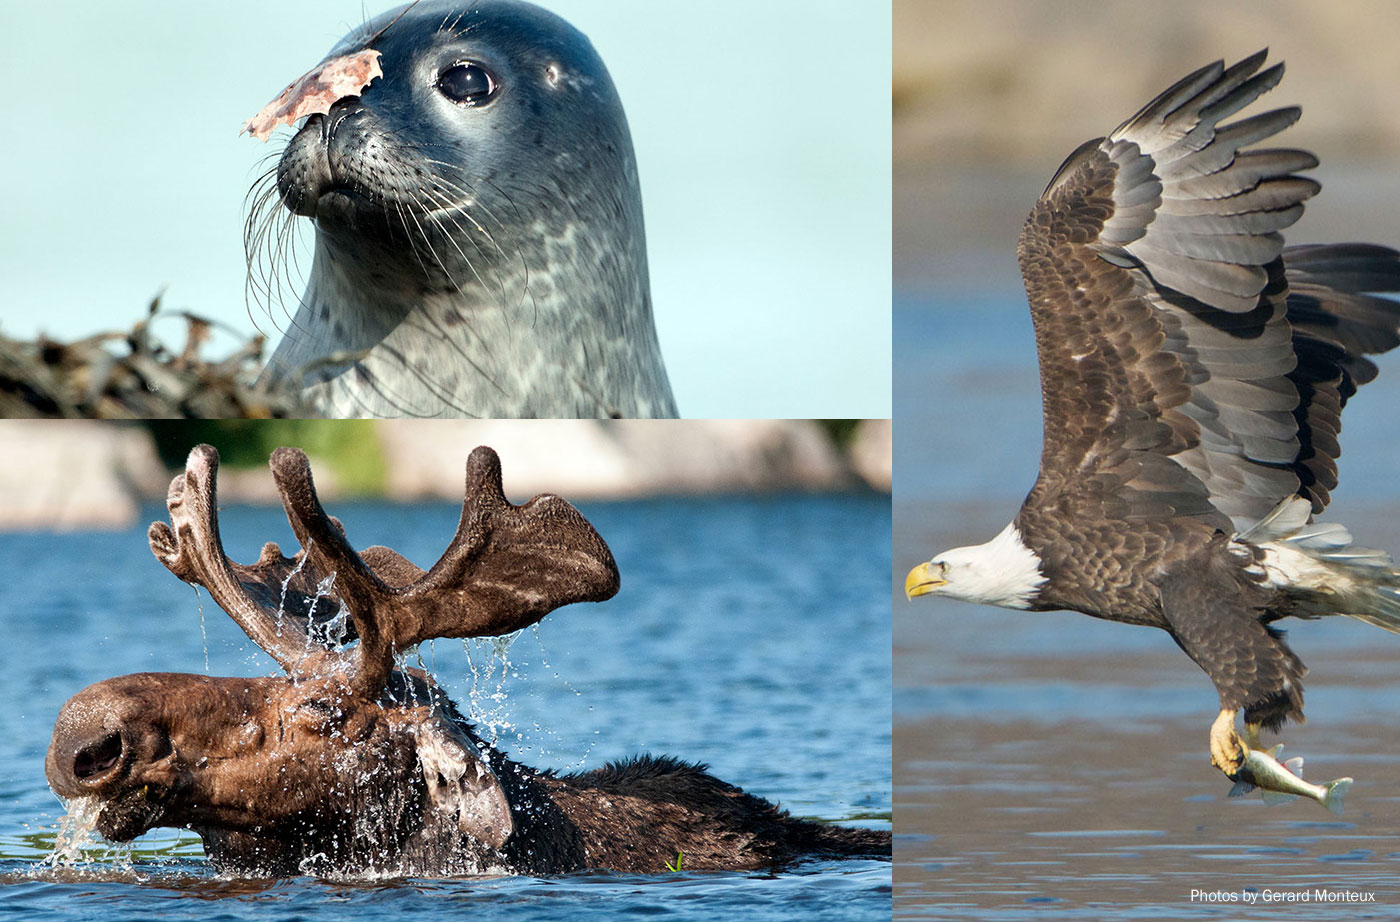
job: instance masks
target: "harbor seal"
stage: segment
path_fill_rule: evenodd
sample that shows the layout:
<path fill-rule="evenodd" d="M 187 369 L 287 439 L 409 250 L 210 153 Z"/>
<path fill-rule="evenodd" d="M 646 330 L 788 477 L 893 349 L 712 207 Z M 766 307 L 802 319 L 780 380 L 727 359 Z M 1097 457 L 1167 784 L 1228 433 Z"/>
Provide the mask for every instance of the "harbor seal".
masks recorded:
<path fill-rule="evenodd" d="M 284 275 L 290 222 L 298 215 L 312 218 L 316 229 L 313 261 L 306 289 L 262 378 L 269 384 L 292 388 L 326 416 L 667 417 L 677 415 L 653 322 L 637 169 L 625 116 L 611 78 L 588 40 L 560 17 L 519 0 L 484 0 L 464 6 L 454 0 L 426 0 L 382 14 L 344 37 L 326 59 L 376 50 L 382 73 L 361 90 L 308 117 L 263 182 L 247 227 L 250 268 L 260 252 L 273 254 L 268 279 Z"/>

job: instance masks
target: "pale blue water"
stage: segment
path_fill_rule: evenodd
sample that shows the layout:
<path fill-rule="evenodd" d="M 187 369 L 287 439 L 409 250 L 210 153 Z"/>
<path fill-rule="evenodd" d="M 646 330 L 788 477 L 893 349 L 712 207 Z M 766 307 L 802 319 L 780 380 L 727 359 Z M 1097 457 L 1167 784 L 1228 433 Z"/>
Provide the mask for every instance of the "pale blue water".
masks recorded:
<path fill-rule="evenodd" d="M 623 591 L 611 602 L 559 610 L 511 646 L 504 701 L 490 701 L 500 670 L 477 682 L 478 712 L 496 725 L 512 756 L 538 766 L 577 770 L 646 750 L 708 762 L 716 775 L 802 815 L 890 828 L 889 499 L 865 494 L 653 501 L 582 506 L 620 561 Z M 113 861 L 76 875 L 40 869 L 62 810 L 43 780 L 43 757 L 54 717 L 63 701 L 91 681 L 138 670 L 205 671 L 218 675 L 271 674 L 276 667 L 205 597 L 202 626 L 196 592 L 167 573 L 149 554 L 143 528 L 116 534 L 0 535 L 0 562 L 6 574 L 0 609 L 6 640 L 0 653 L 0 733 L 8 742 L 0 756 L 0 912 L 42 919 L 129 918 L 346 918 L 430 917 L 470 913 L 488 918 L 555 919 L 650 916 L 684 919 L 888 919 L 890 911 L 890 863 L 881 861 L 811 862 L 777 873 L 642 876 L 589 872 L 548 879 L 510 878 L 480 881 L 410 881 L 358 886 L 307 880 L 253 884 L 214 879 L 192 834 L 158 830 L 145 836 L 133 867 Z M 454 529 L 459 508 L 447 505 L 332 504 L 355 544 L 387 543 L 424 566 L 436 558 Z M 235 506 L 220 511 L 226 544 L 234 559 L 251 560 L 264 540 L 292 541 L 280 509 Z M 465 710 L 472 698 L 471 664 L 459 641 L 439 641 L 422 653 Z M 470 658 L 481 671 L 491 662 L 478 647 Z"/>

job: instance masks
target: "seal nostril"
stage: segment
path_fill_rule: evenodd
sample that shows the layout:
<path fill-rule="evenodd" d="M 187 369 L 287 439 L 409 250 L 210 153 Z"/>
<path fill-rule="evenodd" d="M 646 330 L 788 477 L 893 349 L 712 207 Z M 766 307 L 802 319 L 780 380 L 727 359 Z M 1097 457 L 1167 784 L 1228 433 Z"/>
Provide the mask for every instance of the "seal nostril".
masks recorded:
<path fill-rule="evenodd" d="M 113 732 L 95 743 L 82 747 L 75 755 L 73 773 L 78 780 L 86 780 L 109 771 L 118 763 L 122 750 L 122 743 L 119 735 Z"/>

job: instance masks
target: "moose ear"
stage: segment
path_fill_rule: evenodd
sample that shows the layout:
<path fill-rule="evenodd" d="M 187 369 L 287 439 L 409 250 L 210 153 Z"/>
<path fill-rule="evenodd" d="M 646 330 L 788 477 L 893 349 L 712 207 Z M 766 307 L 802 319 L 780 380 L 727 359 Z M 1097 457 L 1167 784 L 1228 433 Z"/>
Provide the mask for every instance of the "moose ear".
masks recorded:
<path fill-rule="evenodd" d="M 453 724 L 438 715 L 418 723 L 415 729 L 417 752 L 424 775 L 431 806 L 452 818 L 460 831 L 494 848 L 501 848 L 513 831 L 513 823 L 505 794 L 493 772 L 469 737 Z"/>

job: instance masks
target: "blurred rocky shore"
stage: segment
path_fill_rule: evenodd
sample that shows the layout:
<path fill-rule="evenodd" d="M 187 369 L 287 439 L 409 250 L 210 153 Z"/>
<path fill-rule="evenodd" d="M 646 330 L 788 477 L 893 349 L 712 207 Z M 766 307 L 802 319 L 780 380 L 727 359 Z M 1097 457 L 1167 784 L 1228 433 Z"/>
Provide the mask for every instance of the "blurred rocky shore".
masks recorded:
<path fill-rule="evenodd" d="M 143 419 L 296 418 L 307 413 L 297 398 L 257 384 L 265 342 L 261 335 L 243 339 L 232 352 L 215 359 L 203 355 L 214 327 L 211 322 L 188 312 L 163 312 L 158 298 L 130 330 L 109 331 L 66 342 L 42 336 L 35 340 L 12 339 L 0 332 L 0 418 Z M 152 334 L 152 323 L 159 318 L 184 320 L 184 345 L 178 349 Z"/>
<path fill-rule="evenodd" d="M 1215 60 L 1234 62 L 1267 47 L 1269 63 L 1286 61 L 1285 78 L 1244 116 L 1273 107 L 1300 105 L 1302 118 L 1277 139 L 1277 146 L 1302 148 L 1317 154 L 1322 164 L 1308 174 L 1324 186 L 1299 224 L 1287 232 L 1289 243 L 1360 239 L 1400 246 L 1394 212 L 1400 201 L 1400 61 L 1393 47 L 1400 30 L 1400 4 L 1382 0 L 1318 3 L 1311 0 L 1185 0 L 1157 5 L 1128 0 L 894 0 L 892 85 L 895 289 L 917 289 L 942 297 L 951 288 L 996 284 L 1014 299 L 1019 281 L 1014 250 L 1021 223 L 1059 164 L 1086 139 L 1104 136 L 1177 79 Z"/>
<path fill-rule="evenodd" d="M 298 424 L 314 466 L 319 493 L 328 500 L 370 494 L 397 501 L 433 499 L 461 501 L 465 459 L 473 446 L 490 445 L 502 456 L 506 493 L 518 502 L 540 492 L 554 492 L 575 501 L 686 494 L 873 489 L 887 493 L 891 488 L 891 427 L 888 420 L 869 420 L 840 428 L 804 420 L 550 421 L 381 421 L 373 423 L 319 422 Z M 141 503 L 162 501 L 174 470 L 162 457 L 185 453 L 203 431 L 166 429 L 139 424 L 88 421 L 0 420 L 0 528 L 11 530 L 62 530 L 129 527 L 139 520 Z M 277 503 L 275 489 L 265 465 L 241 468 L 226 464 L 220 472 L 220 503 Z M 341 473 L 350 455 L 360 462 L 372 455 L 379 475 L 371 485 Z M 317 455 L 326 434 L 352 437 Z M 287 423 L 243 423 L 276 427 Z"/>
<path fill-rule="evenodd" d="M 1379 159 L 1394 164 L 1400 144 L 1400 107 L 1394 90 L 1400 79 L 1400 58 L 1393 47 L 1400 30 L 1400 4 L 1382 0 L 1318 3 L 1313 0 L 1180 0 L 1167 4 L 1146 4 L 1132 0 L 894 0 L 892 95 L 894 159 L 898 169 L 921 163 L 944 166 L 996 164 L 1043 173 L 1047 157 L 1052 169 L 1083 140 L 1106 134 L 1156 94 L 1189 72 L 1219 58 L 1228 64 L 1268 47 L 1270 63 L 1287 61 L 1287 76 L 1263 101 L 1269 106 L 1301 105 L 1304 115 L 1287 136 L 1287 145 L 1316 149 L 1324 158 Z"/>

